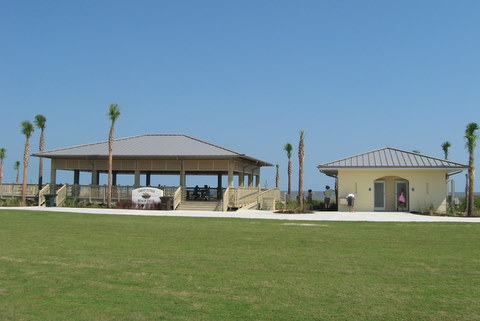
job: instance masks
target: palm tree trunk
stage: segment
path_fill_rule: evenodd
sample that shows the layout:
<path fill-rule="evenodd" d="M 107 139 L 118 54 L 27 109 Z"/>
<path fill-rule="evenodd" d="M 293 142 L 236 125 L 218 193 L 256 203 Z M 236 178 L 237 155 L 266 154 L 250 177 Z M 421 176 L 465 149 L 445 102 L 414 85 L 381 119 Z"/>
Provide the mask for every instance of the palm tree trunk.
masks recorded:
<path fill-rule="evenodd" d="M 276 188 L 279 188 L 280 186 L 280 178 L 279 167 L 280 166 L 276 165 Z"/>
<path fill-rule="evenodd" d="M 22 205 L 26 205 L 27 182 L 28 169 L 29 161 L 30 148 L 29 139 L 27 138 L 25 145 L 24 152 L 24 156 L 23 161 L 24 159 L 23 175 L 22 194 Z"/>
<path fill-rule="evenodd" d="M 113 158 L 113 151 L 114 131 L 114 125 L 112 122 L 112 125 L 110 129 L 109 138 L 109 143 L 108 150 L 109 154 L 108 159 L 108 177 L 107 198 L 107 204 L 110 209 L 111 206 L 112 194 L 113 174 L 112 176 Z"/>
<path fill-rule="evenodd" d="M 4 161 L 3 158 L 0 162 L 0 185 L 3 184 L 3 180 L 4 166 Z"/>
<path fill-rule="evenodd" d="M 38 205 L 40 205 L 40 192 L 42 188 L 43 182 L 43 157 L 40 157 L 39 162 L 39 168 L 38 187 Z M 44 130 L 42 129 L 40 137 L 39 150 L 41 152 L 43 152 L 45 148 L 45 141 L 44 134 Z"/>
<path fill-rule="evenodd" d="M 287 202 L 291 200 L 291 186 L 292 168 L 292 163 L 290 159 L 289 158 L 288 165 L 288 188 L 287 192 L 288 198 Z"/>
<path fill-rule="evenodd" d="M 473 216 L 474 210 L 474 182 L 475 170 L 474 155 L 474 151 L 471 151 L 470 154 L 469 159 L 468 180 L 469 181 L 468 185 L 467 206 L 467 215 L 469 216 Z"/>
<path fill-rule="evenodd" d="M 299 183 L 298 194 L 299 206 L 302 211 L 303 211 L 304 200 L 303 197 L 303 183 L 304 163 L 304 135 L 302 130 L 300 133 L 299 152 L 298 150 L 299 162 Z"/>
<path fill-rule="evenodd" d="M 468 214 L 468 202 L 469 186 L 468 188 L 469 184 L 468 174 L 469 173 L 465 174 L 466 181 L 465 186 L 465 209 Z"/>

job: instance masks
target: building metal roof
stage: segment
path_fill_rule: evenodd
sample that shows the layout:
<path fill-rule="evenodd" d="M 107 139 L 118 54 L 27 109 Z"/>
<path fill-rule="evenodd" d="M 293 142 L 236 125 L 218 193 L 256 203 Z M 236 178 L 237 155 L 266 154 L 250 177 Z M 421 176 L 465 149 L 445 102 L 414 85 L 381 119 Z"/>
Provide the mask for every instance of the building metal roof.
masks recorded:
<path fill-rule="evenodd" d="M 260 166 L 274 166 L 267 162 L 259 160 L 238 152 L 183 134 L 148 134 L 116 139 L 113 146 L 113 156 L 125 158 L 157 158 L 162 157 L 169 158 L 173 157 L 188 158 L 234 158 L 238 157 L 259 163 Z M 108 157 L 108 141 L 99 142 L 35 153 L 33 156 L 49 158 L 84 158 L 95 157 L 97 158 Z"/>
<path fill-rule="evenodd" d="M 413 152 L 387 147 L 380 149 L 322 164 L 317 166 L 319 170 L 327 174 L 331 174 L 339 169 L 365 169 L 386 168 L 409 169 L 423 169 L 427 168 L 453 170 L 463 170 L 468 168 L 468 165 L 463 164 L 443 159 L 436 158 Z"/>

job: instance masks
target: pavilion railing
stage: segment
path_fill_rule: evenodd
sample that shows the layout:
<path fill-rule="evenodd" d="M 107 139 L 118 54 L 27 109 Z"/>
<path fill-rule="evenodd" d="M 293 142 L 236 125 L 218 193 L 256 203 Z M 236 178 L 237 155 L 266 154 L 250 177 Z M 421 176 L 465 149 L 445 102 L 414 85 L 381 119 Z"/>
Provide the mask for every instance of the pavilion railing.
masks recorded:
<path fill-rule="evenodd" d="M 67 190 L 66 195 L 67 199 L 89 200 L 89 202 L 106 202 L 108 195 L 108 185 L 65 185 Z M 130 201 L 132 196 L 132 191 L 138 187 L 128 186 L 121 186 L 117 185 L 112 187 L 112 200 L 119 202 L 124 201 Z M 170 187 L 165 186 L 161 187 L 156 187 L 164 191 L 164 196 L 174 197 L 177 191 L 178 187 Z"/>
<path fill-rule="evenodd" d="M 22 196 L 22 184 L 8 183 L 2 183 L 4 184 L 0 184 L 0 197 L 17 198 Z M 26 193 L 27 198 L 36 198 L 38 195 L 38 184 L 27 184 L 27 188 Z"/>
<path fill-rule="evenodd" d="M 226 188 L 221 195 L 223 212 L 231 208 L 240 208 L 262 203 L 264 198 L 272 198 L 276 200 L 280 199 L 280 191 L 276 188 L 265 190 L 254 187 L 241 187 L 237 188 Z M 105 203 L 107 199 L 107 185 L 66 185 L 56 185 L 57 189 L 55 192 L 57 195 L 56 201 L 57 206 L 62 206 L 65 200 L 87 200 L 91 203 L 96 202 L 101 202 Z M 173 198 L 173 202 L 174 210 L 185 198 L 186 191 L 193 191 L 193 187 L 184 189 L 177 187 L 160 186 L 158 188 L 164 191 L 164 196 L 169 196 Z M 136 188 L 132 186 L 112 186 L 112 200 L 118 202 L 131 200 L 132 190 Z M 0 197 L 15 198 L 21 197 L 22 191 L 22 184 L 17 184 L 8 183 L 4 184 L 0 184 Z M 45 194 L 49 193 L 50 189 L 48 184 L 43 187 L 38 194 L 38 184 L 27 184 L 27 198 L 34 198 L 39 197 L 40 204 L 45 204 Z M 212 187 L 209 200 L 217 199 L 217 189 Z"/>
<path fill-rule="evenodd" d="M 183 195 L 183 199 L 187 201 L 200 200 L 218 200 L 219 198 L 219 191 L 220 193 L 220 200 L 222 197 L 223 189 L 213 188 L 208 187 L 208 190 L 204 187 L 186 187 L 184 190 Z"/>
<path fill-rule="evenodd" d="M 162 186 L 158 187 L 155 187 L 163 190 L 165 196 L 175 197 L 176 194 L 179 188 L 180 187 L 172 186 Z"/>

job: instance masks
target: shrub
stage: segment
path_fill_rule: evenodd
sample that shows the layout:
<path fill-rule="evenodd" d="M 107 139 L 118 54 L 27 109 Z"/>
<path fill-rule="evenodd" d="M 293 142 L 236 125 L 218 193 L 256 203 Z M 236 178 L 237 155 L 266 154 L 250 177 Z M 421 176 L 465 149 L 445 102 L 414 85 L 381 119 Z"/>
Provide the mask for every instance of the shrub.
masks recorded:
<path fill-rule="evenodd" d="M 0 199 L 0 206 L 5 207 L 17 207 L 21 205 L 21 200 L 16 198 L 8 198 L 4 199 Z M 28 202 L 27 203 L 28 205 Z"/>
<path fill-rule="evenodd" d="M 132 201 L 120 201 L 115 204 L 115 208 L 122 209 L 132 209 L 134 205 L 133 205 Z"/>
<path fill-rule="evenodd" d="M 459 204 L 452 207 L 448 209 L 448 213 L 455 216 L 465 216 L 466 214 L 466 198 L 464 197 L 459 199 Z M 480 197 L 475 197 L 474 200 L 474 215 L 479 217 L 480 213 Z"/>

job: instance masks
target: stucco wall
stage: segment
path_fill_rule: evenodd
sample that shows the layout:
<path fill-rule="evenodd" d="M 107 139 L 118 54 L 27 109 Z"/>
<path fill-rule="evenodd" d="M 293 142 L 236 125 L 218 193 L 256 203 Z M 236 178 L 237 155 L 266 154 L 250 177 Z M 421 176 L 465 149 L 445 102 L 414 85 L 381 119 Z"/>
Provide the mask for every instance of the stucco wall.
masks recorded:
<path fill-rule="evenodd" d="M 398 180 L 404 180 L 408 181 L 408 191 L 407 195 L 409 208 L 410 211 L 424 212 L 431 208 L 436 212 L 443 213 L 446 211 L 446 199 L 447 187 L 445 179 L 445 170 L 370 170 L 366 169 L 354 170 L 338 170 L 338 177 L 339 198 L 344 198 L 350 193 L 354 193 L 356 197 L 355 206 L 355 211 L 374 211 L 374 180 L 385 180 L 386 204 L 386 211 L 396 211 L 396 203 L 395 182 Z M 339 211 L 348 211 L 346 206 L 339 206 Z"/>

